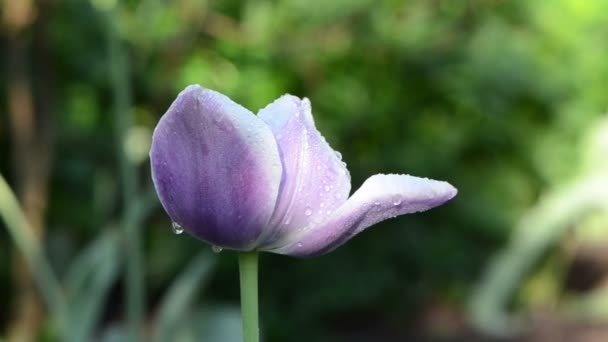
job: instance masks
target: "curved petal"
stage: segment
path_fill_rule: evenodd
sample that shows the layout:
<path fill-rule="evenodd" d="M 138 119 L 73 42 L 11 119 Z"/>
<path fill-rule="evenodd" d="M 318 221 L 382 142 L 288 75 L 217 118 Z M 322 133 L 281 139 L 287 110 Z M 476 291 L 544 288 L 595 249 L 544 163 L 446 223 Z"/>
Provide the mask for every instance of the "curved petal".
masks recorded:
<path fill-rule="evenodd" d="M 363 184 L 334 215 L 321 224 L 303 232 L 284 246 L 270 251 L 277 253 L 303 257 L 310 257 L 328 253 L 368 227 L 381 221 L 405 214 L 424 211 L 440 205 L 454 197 L 457 193 L 456 189 L 447 182 L 438 181 L 406 175 L 374 175 L 366 180 Z"/>
<path fill-rule="evenodd" d="M 250 249 L 268 222 L 276 202 L 281 176 L 280 158 L 275 140 L 267 126 L 253 114 L 220 93 L 197 86 L 189 86 L 178 96 L 155 129 L 150 154 L 153 180 L 163 206 L 174 222 L 196 237 L 218 246 L 236 249 Z"/>
<path fill-rule="evenodd" d="M 288 236 L 323 221 L 346 201 L 350 191 L 350 176 L 339 154 L 332 149 L 316 128 L 311 113 L 310 100 L 288 95 L 284 95 L 260 111 L 259 116 L 271 129 L 276 139 L 281 157 L 283 172 L 277 204 L 268 228 L 260 239 L 258 245 L 260 249 L 269 249 L 277 245 L 281 245 Z"/>

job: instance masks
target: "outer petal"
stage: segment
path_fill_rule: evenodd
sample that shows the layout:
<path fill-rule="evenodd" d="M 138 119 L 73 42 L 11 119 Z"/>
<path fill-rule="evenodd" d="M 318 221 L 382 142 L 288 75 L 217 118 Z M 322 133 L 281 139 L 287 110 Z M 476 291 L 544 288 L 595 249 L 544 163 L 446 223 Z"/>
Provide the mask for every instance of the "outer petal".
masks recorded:
<path fill-rule="evenodd" d="M 368 227 L 381 221 L 400 215 L 428 210 L 444 203 L 452 198 L 457 194 L 457 190 L 448 183 L 405 175 L 375 175 L 367 179 L 364 183 L 333 216 L 321 224 L 299 234 L 292 236 L 290 242 L 284 246 L 270 251 L 277 253 L 305 257 L 310 257 L 328 253 Z"/>
<path fill-rule="evenodd" d="M 236 249 L 250 249 L 268 222 L 275 205 L 282 172 L 277 145 L 269 128 L 252 113 L 220 93 L 197 86 L 189 86 L 180 94 L 160 121 L 154 132 L 150 156 L 154 183 L 162 204 L 172 220 L 196 237 L 218 246 Z"/>
<path fill-rule="evenodd" d="M 259 116 L 271 129 L 277 141 L 282 162 L 283 172 L 277 204 L 269 224 L 269 228 L 259 240 L 259 249 L 267 249 L 283 244 L 284 237 L 295 231 L 302 230 L 323 221 L 346 201 L 350 190 L 350 176 L 339 154 L 333 150 L 315 127 L 311 112 L 310 102 L 306 98 L 301 100 L 295 96 L 284 95 L 260 111 Z"/>

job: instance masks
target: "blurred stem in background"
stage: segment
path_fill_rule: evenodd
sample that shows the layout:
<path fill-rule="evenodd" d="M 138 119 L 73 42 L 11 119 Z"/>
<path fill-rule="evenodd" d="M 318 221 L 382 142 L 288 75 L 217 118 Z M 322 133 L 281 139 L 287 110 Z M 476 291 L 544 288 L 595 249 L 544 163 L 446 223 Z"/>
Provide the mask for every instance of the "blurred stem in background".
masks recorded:
<path fill-rule="evenodd" d="M 17 200 L 4 178 L 0 174 L 0 216 L 4 221 L 10 235 L 19 251 L 25 258 L 32 271 L 45 302 L 54 319 L 59 323 L 59 328 L 64 335 L 67 332 L 66 307 L 64 298 L 59 281 L 54 274 L 43 253 L 40 243 L 23 212 L 20 208 Z M 16 336 L 12 335 L 8 338 L 18 341 L 30 341 L 28 340 L 19 340 L 23 335 Z M 36 340 L 36 336 L 37 330 L 33 332 L 29 332 L 27 336 L 33 336 L 31 340 Z"/>
<path fill-rule="evenodd" d="M 479 284 L 471 299 L 471 318 L 476 327 L 486 333 L 498 336 L 509 336 L 520 332 L 525 328 L 521 323 L 525 320 L 520 320 L 508 311 L 509 304 L 528 273 L 550 247 L 556 244 L 573 225 L 591 212 L 608 209 L 608 183 L 605 179 L 605 174 L 602 170 L 596 174 L 581 178 L 569 187 L 548 194 L 536 207 L 532 208 L 515 229 L 515 233 L 511 242 L 489 265 L 486 273 Z"/>
<path fill-rule="evenodd" d="M 2 2 L 2 25 L 7 35 L 7 94 L 9 118 L 11 126 L 11 139 L 14 179 L 17 194 L 25 217 L 17 219 L 17 224 L 29 234 L 25 240 L 21 239 L 19 248 L 27 259 L 40 261 L 39 246 L 44 237 L 44 221 L 47 205 L 48 185 L 53 155 L 52 123 L 53 99 L 51 95 L 52 82 L 47 34 L 48 19 L 52 3 L 47 1 L 34 2 L 30 0 Z M 9 340 L 14 341 L 34 340 L 38 332 L 42 318 L 42 311 L 30 269 L 20 253 L 15 258 L 14 267 L 16 295 L 13 303 L 12 320 L 9 330 Z M 55 289 L 44 288 L 47 302 L 58 292 L 58 286 L 50 285 Z M 31 67 L 37 76 L 35 86 L 31 82 Z M 48 279 L 48 275 L 33 275 Z"/>
<path fill-rule="evenodd" d="M 138 342 L 142 329 L 142 325 L 145 308 L 145 300 L 143 248 L 142 244 L 140 224 L 136 214 L 138 195 L 136 165 L 127 156 L 125 152 L 125 143 L 132 125 L 132 119 L 130 111 L 131 99 L 131 92 L 129 62 L 127 52 L 120 39 L 118 24 L 116 17 L 118 4 L 112 4 L 104 12 L 107 40 L 108 65 L 111 81 L 117 154 L 120 169 L 123 210 L 121 222 L 124 229 L 126 240 L 127 267 L 126 274 L 126 290 L 127 316 L 130 340 Z"/>

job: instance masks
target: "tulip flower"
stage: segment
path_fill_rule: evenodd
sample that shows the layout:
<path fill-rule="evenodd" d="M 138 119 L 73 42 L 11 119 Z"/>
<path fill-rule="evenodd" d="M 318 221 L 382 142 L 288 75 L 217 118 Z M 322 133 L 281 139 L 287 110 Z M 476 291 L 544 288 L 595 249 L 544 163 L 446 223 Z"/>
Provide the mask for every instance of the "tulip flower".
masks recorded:
<path fill-rule="evenodd" d="M 338 152 L 334 151 L 316 128 L 312 117 L 310 100 L 284 95 L 260 111 L 257 116 L 220 93 L 194 85 L 183 90 L 155 128 L 150 156 L 153 180 L 162 204 L 174 223 L 190 234 L 215 246 L 242 251 L 258 250 L 303 257 L 317 256 L 331 251 L 373 224 L 398 215 L 422 211 L 438 206 L 455 196 L 457 191 L 449 183 L 405 175 L 373 175 L 349 198 L 351 183 L 349 173 Z"/>
<path fill-rule="evenodd" d="M 456 189 L 448 183 L 408 175 L 382 174 L 371 176 L 349 197 L 352 180 L 339 152 L 333 150 L 315 126 L 309 100 L 289 95 L 282 96 L 264 108 L 256 115 L 218 92 L 193 85 L 181 92 L 159 122 L 154 132 L 150 155 L 153 180 L 162 205 L 178 229 L 218 247 L 241 251 L 263 251 L 301 257 L 312 257 L 330 252 L 367 228 L 381 221 L 400 215 L 423 211 L 442 204 L 457 195 Z"/>

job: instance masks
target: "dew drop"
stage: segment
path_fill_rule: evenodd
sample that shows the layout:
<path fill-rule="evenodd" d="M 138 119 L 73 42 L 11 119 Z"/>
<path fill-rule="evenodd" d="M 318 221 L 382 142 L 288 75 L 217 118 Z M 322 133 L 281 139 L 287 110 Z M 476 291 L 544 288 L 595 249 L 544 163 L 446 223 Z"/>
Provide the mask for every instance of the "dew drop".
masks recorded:
<path fill-rule="evenodd" d="M 330 186 L 326 185 L 325 187 L 324 185 L 324 190 L 327 192 L 329 192 L 330 188 Z"/>
<path fill-rule="evenodd" d="M 346 175 L 346 170 L 344 169 L 340 169 L 340 173 L 343 175 Z"/>
<path fill-rule="evenodd" d="M 395 206 L 397 206 L 401 204 L 402 200 L 400 195 L 394 195 L 392 198 L 392 204 Z"/>
<path fill-rule="evenodd" d="M 299 242 L 295 245 L 299 248 L 301 248 L 303 246 L 301 242 Z"/>
<path fill-rule="evenodd" d="M 335 154 L 340 161 L 342 158 L 342 156 L 340 152 L 336 151 L 335 152 L 334 150 Z"/>
<path fill-rule="evenodd" d="M 374 204 L 375 206 L 379 206 L 381 204 L 379 203 L 381 202 L 378 201 L 374 202 Z"/>
<path fill-rule="evenodd" d="M 307 207 L 304 212 L 305 215 L 308 216 L 312 215 L 312 209 L 309 207 Z"/>
<path fill-rule="evenodd" d="M 182 226 L 181 226 L 177 223 L 176 222 L 172 222 L 172 229 L 174 234 L 178 235 L 182 233 L 183 233 L 184 230 Z"/>
<path fill-rule="evenodd" d="M 333 212 L 331 210 L 327 210 L 326 213 L 328 215 L 329 215 Z"/>
<path fill-rule="evenodd" d="M 222 252 L 223 248 L 219 246 L 216 245 L 212 245 L 212 250 L 214 253 L 218 253 Z"/>
<path fill-rule="evenodd" d="M 337 177 L 338 172 L 334 166 L 332 165 L 331 165 L 326 168 L 325 177 L 330 181 L 334 181 Z"/>
<path fill-rule="evenodd" d="M 323 202 L 321 203 L 320 204 L 321 209 L 322 208 L 325 207 L 325 203 Z"/>

